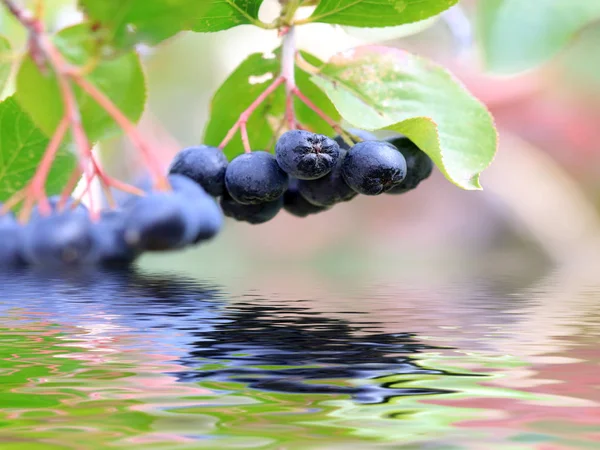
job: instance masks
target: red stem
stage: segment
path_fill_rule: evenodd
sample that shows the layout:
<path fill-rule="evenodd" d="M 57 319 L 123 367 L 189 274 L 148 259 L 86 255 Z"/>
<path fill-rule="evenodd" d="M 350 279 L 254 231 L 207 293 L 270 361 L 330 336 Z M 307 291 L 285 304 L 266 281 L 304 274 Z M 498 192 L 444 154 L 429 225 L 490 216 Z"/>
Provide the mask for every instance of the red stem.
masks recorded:
<path fill-rule="evenodd" d="M 78 182 L 82 175 L 81 167 L 77 166 L 73 171 L 66 185 L 61 194 L 61 197 L 57 208 L 59 211 L 63 209 L 67 201 L 73 192 Z"/>
<path fill-rule="evenodd" d="M 31 197 L 39 201 L 40 214 L 48 216 L 51 212 L 51 208 L 45 194 L 45 184 L 55 158 L 69 126 L 69 121 L 65 115 L 59 123 L 47 147 L 43 157 L 28 187 Z"/>
<path fill-rule="evenodd" d="M 276 90 L 279 86 L 285 82 L 285 78 L 281 76 L 274 80 L 270 86 L 254 100 L 254 101 L 245 111 L 241 113 L 237 121 L 229 131 L 223 141 L 219 144 L 219 148 L 224 149 L 233 138 L 242 125 L 246 125 L 252 113 L 265 101 L 268 96 Z M 250 148 L 249 143 L 247 148 Z"/>
<path fill-rule="evenodd" d="M 312 110 L 320 117 L 331 126 L 334 130 L 338 132 L 342 132 L 342 128 L 338 123 L 319 108 L 307 97 L 296 87 L 292 91 L 294 95 L 295 95 Z"/>
<path fill-rule="evenodd" d="M 288 125 L 290 130 L 296 129 L 297 123 L 295 116 L 294 105 L 294 101 L 292 91 L 288 91 L 286 95 L 286 110 L 285 114 Z"/>
<path fill-rule="evenodd" d="M 250 153 L 252 151 L 251 149 L 248 132 L 246 122 L 244 122 L 240 124 L 240 132 L 243 144 L 244 150 L 246 153 Z"/>

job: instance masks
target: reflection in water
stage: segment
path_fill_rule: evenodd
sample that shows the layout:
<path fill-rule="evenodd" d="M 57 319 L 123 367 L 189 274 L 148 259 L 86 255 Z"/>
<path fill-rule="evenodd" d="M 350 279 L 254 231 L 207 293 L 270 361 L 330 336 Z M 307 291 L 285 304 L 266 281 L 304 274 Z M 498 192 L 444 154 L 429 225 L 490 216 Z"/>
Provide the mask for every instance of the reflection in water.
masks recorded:
<path fill-rule="evenodd" d="M 0 276 L 0 440 L 5 448 L 66 448 L 103 448 L 115 445 L 148 448 L 348 448 L 372 447 L 407 448 L 593 448 L 598 438 L 600 390 L 597 310 L 583 319 L 569 316 L 552 303 L 541 309 L 539 299 L 549 299 L 552 295 L 524 289 L 519 296 L 499 298 L 479 287 L 474 302 L 449 288 L 439 300 L 414 292 L 415 301 L 398 303 L 396 288 L 390 286 L 335 304 L 328 296 L 301 301 L 258 295 L 231 297 L 218 286 L 184 278 L 140 273 L 92 271 L 59 276 L 47 273 L 17 272 Z M 545 311 L 545 321 L 527 326 Z M 569 320 L 567 331 L 557 315 Z"/>

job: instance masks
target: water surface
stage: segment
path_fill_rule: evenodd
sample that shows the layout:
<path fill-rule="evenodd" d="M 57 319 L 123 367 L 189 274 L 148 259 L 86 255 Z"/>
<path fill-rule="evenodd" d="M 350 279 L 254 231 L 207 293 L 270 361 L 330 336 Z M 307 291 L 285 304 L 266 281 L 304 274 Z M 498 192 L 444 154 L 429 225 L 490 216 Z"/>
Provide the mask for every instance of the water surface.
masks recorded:
<path fill-rule="evenodd" d="M 271 449 L 403 448 L 448 449 L 538 449 L 597 448 L 600 437 L 600 288 L 592 283 L 568 283 L 557 273 L 526 283 L 492 280 L 411 284 L 377 280 L 362 282 L 360 289 L 339 281 L 306 289 L 294 288 L 294 280 L 286 280 L 287 290 L 265 282 L 240 290 L 206 279 L 139 271 L 131 272 L 93 272 L 64 275 L 25 272 L 0 275 L 0 441 L 2 449 L 100 449 L 117 447 L 159 449 L 246 448 Z"/>

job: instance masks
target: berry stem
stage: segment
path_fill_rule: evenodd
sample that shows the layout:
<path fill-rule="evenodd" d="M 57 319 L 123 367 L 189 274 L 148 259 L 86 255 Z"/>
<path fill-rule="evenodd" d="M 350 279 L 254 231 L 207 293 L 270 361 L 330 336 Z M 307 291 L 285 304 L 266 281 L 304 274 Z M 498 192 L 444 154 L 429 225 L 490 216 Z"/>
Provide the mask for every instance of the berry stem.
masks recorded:
<path fill-rule="evenodd" d="M 58 125 L 51 139 L 34 176 L 30 182 L 28 189 L 31 197 L 38 200 L 41 215 L 49 215 L 51 212 L 51 208 L 44 191 L 46 181 L 57 153 L 69 127 L 68 117 L 64 116 Z M 28 216 L 28 212 L 24 213 Z"/>
<path fill-rule="evenodd" d="M 80 167 L 76 166 L 73 171 L 65 187 L 62 192 L 57 208 L 60 212 L 63 209 L 70 196 L 71 196 L 77 185 L 79 180 L 83 173 Z"/>
<path fill-rule="evenodd" d="M 338 123 L 319 108 L 305 95 L 296 87 L 295 87 L 292 92 L 296 96 L 307 106 L 317 114 L 322 119 L 338 133 L 343 133 L 343 129 Z"/>
<path fill-rule="evenodd" d="M 246 125 L 252 113 L 265 101 L 267 97 L 275 91 L 279 86 L 285 82 L 285 78 L 281 76 L 273 81 L 254 101 L 245 111 L 241 113 L 237 121 L 229 131 L 223 141 L 219 144 L 219 148 L 224 149 L 233 138 L 242 124 Z"/>
<path fill-rule="evenodd" d="M 246 153 L 250 153 L 252 151 L 251 149 L 248 132 L 247 129 L 247 124 L 244 122 L 240 124 L 240 132 L 243 144 L 244 150 Z"/>
<path fill-rule="evenodd" d="M 296 87 L 295 76 L 295 59 L 296 51 L 295 28 L 290 26 L 283 38 L 282 50 L 281 71 L 281 76 L 286 80 L 286 107 L 285 114 L 289 129 L 291 130 L 296 128 L 296 122 L 293 99 L 293 92 Z"/>

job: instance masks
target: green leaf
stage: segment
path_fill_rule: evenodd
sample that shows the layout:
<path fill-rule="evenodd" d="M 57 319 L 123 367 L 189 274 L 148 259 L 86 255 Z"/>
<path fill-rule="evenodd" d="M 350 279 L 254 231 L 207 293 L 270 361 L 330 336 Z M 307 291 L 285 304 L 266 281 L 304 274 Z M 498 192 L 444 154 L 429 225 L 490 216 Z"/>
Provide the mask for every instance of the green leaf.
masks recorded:
<path fill-rule="evenodd" d="M 141 116 L 145 105 L 146 93 L 145 79 L 139 59 L 135 53 L 130 52 L 113 59 L 100 61 L 93 71 L 86 78 L 106 94 L 125 115 L 133 121 L 137 121 Z M 53 73 L 42 74 L 32 59 L 28 58 L 23 61 L 17 76 L 17 99 L 21 105 L 31 116 L 36 124 L 48 135 L 52 133 L 63 116 L 64 107 L 57 80 Z M 74 89 L 80 109 L 83 125 L 91 141 L 101 140 L 118 134 L 121 130 L 108 114 L 91 98 L 75 85 Z M 78 25 L 61 31 L 56 37 L 55 42 L 57 46 L 69 61 L 77 65 L 83 65 L 90 60 L 98 49 L 97 44 L 89 33 L 85 25 Z"/>
<path fill-rule="evenodd" d="M 13 97 L 9 97 L 0 103 L 0 201 L 4 201 L 17 191 L 22 189 L 35 172 L 48 144 L 49 139 L 34 123 Z M 49 195 L 57 194 L 66 183 L 76 163 L 74 156 L 63 146 L 57 156 L 47 181 L 46 190 Z"/>
<path fill-rule="evenodd" d="M 121 48 L 129 47 L 140 42 L 154 45 L 184 30 L 191 30 L 199 32 L 208 32 L 224 30 L 243 24 L 260 24 L 258 13 L 263 0 L 100 0 L 79 0 L 79 4 L 91 22 L 100 26 L 108 41 Z"/>
<path fill-rule="evenodd" d="M 4 36 L 0 36 L 0 96 L 5 88 L 11 71 L 11 56 L 10 52 L 11 48 L 10 43 Z"/>
<path fill-rule="evenodd" d="M 486 0 L 479 3 L 479 30 L 488 68 L 493 72 L 506 74 L 519 72 L 530 69 L 550 59 L 573 39 L 576 33 L 587 25 L 600 19 L 600 1 L 591 0 L 538 0 L 534 1 L 512 0 Z"/>
<path fill-rule="evenodd" d="M 456 4 L 459 0 L 321 0 L 311 17 L 305 22 L 320 22 L 360 27 L 383 27 L 400 25 L 420 21 L 439 14 Z"/>
<path fill-rule="evenodd" d="M 280 62 L 278 58 L 279 50 L 274 55 L 252 54 L 234 71 L 214 95 L 211 105 L 211 116 L 205 132 L 204 142 L 209 145 L 219 145 L 240 115 L 280 74 Z M 268 149 L 284 119 L 285 103 L 285 93 L 282 85 L 251 115 L 247 126 L 251 145 L 254 150 Z M 307 74 L 297 68 L 296 73 L 296 82 L 299 88 L 327 114 L 335 120 L 339 120 L 340 116 L 325 94 L 313 84 Z M 294 104 L 297 118 L 302 124 L 314 132 L 331 135 L 335 132 L 315 113 L 296 98 Z M 224 150 L 230 159 L 244 152 L 241 140 L 238 134 Z M 302 52 L 303 57 L 314 66 L 323 64 L 315 57 Z"/>
<path fill-rule="evenodd" d="M 451 182 L 465 189 L 480 189 L 479 175 L 491 162 L 497 149 L 497 135 L 492 118 L 486 108 L 476 99 L 443 68 L 427 60 L 400 50 L 378 46 L 365 46 L 336 55 L 311 79 L 325 91 L 345 120 L 354 126 L 368 130 L 387 129 L 402 133 L 411 139 L 432 158 L 438 167 Z"/>

